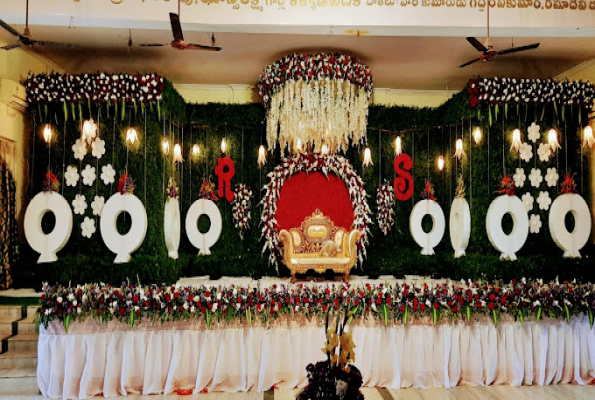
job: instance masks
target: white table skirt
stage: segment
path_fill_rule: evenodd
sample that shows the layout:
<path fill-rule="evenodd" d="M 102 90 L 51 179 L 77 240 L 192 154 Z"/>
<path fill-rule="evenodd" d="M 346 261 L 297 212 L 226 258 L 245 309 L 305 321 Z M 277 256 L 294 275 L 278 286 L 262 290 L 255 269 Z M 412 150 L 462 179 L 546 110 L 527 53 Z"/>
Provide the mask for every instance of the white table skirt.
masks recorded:
<path fill-rule="evenodd" d="M 232 325 L 206 329 L 203 322 L 180 322 L 151 326 L 146 322 L 132 330 L 123 324 L 114 322 L 102 327 L 90 317 L 84 323 L 74 322 L 66 335 L 61 324 L 54 322 L 45 330 L 42 326 L 39 339 L 37 379 L 42 395 L 54 398 L 82 398 L 97 395 L 112 396 L 136 393 L 148 394 L 171 393 L 177 389 L 193 389 L 194 393 L 205 391 L 266 391 L 274 386 L 283 389 L 302 387 L 307 383 L 306 365 L 323 359 L 324 330 L 316 322 L 278 321 L 272 327 Z M 563 320 L 542 319 L 539 323 L 529 320 L 523 324 L 505 319 L 495 328 L 489 317 L 480 321 L 451 323 L 443 321 L 435 327 L 426 320 L 419 320 L 404 326 L 397 324 L 385 327 L 374 321 L 360 322 L 351 327 L 356 347 L 356 365 L 362 373 L 365 386 L 394 388 L 417 387 L 450 387 L 458 385 L 481 385 L 502 384 L 519 385 L 568 383 L 589 384 L 595 377 L 595 334 L 586 319 L 573 317 L 570 324 Z"/>

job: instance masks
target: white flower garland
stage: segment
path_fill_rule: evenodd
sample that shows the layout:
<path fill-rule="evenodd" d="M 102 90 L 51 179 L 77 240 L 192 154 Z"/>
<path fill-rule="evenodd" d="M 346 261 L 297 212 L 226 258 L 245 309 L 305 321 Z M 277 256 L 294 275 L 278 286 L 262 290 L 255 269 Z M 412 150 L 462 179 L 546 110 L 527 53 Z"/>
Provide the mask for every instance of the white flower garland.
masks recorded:
<path fill-rule="evenodd" d="M 239 184 L 234 191 L 234 199 L 232 203 L 232 214 L 235 228 L 237 229 L 241 239 L 243 240 L 245 231 L 250 229 L 251 215 L 251 199 L 253 195 L 252 189 L 248 186 L 244 184 Z"/>
<path fill-rule="evenodd" d="M 370 216 L 371 212 L 366 199 L 367 195 L 362 181 L 346 158 L 340 156 L 305 155 L 299 154 L 290 158 L 286 158 L 267 176 L 271 181 L 264 186 L 265 196 L 261 202 L 263 208 L 261 219 L 262 225 L 262 236 L 266 239 L 262 252 L 270 251 L 269 262 L 277 267 L 280 256 L 280 250 L 279 233 L 276 227 L 277 223 L 275 218 L 277 210 L 277 204 L 282 186 L 293 175 L 300 172 L 321 172 L 326 176 L 330 172 L 335 174 L 344 181 L 348 189 L 351 201 L 354 207 L 354 220 L 352 228 L 361 231 L 362 237 L 358 245 L 358 258 L 361 264 L 366 253 L 365 246 L 368 242 L 369 227 L 372 223 Z"/>
<path fill-rule="evenodd" d="M 376 200 L 378 208 L 378 216 L 377 214 L 378 225 L 385 237 L 392 228 L 394 224 L 394 216 L 395 192 L 394 188 L 386 179 L 385 182 L 377 187 L 377 198 Z"/>

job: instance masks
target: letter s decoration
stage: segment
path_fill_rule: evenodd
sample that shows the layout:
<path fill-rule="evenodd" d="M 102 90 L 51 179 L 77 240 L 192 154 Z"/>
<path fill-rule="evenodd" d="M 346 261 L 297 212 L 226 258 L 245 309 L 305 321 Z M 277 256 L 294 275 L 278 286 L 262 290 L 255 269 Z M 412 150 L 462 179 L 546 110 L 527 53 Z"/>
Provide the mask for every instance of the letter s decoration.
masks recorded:
<path fill-rule="evenodd" d="M 412 158 L 408 155 L 403 153 L 396 157 L 394 163 L 394 168 L 397 176 L 394 180 L 394 185 L 396 198 L 401 201 L 405 201 L 411 198 L 414 190 L 414 185 L 412 176 L 409 172 L 413 166 Z M 403 163 L 403 169 L 399 166 Z"/>

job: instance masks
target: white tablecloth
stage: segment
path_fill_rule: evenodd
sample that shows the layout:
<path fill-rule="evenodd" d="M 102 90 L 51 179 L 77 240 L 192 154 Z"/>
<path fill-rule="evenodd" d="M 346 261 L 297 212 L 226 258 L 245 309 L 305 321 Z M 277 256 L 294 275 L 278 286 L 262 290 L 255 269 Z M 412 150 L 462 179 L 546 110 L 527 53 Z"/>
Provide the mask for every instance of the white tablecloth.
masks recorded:
<path fill-rule="evenodd" d="M 195 393 L 203 391 L 265 391 L 274 386 L 284 389 L 304 386 L 307 382 L 305 367 L 309 363 L 324 359 L 321 349 L 324 341 L 324 330 L 317 321 L 289 320 L 276 321 L 272 327 L 235 325 L 222 325 L 208 329 L 202 321 L 169 323 L 165 325 L 144 323 L 132 330 L 124 324 L 113 322 L 103 326 L 89 317 L 84 323 L 74 322 L 66 335 L 61 324 L 54 322 L 45 330 L 42 326 L 39 339 L 37 380 L 42 394 L 54 398 L 82 398 L 95 395 L 115 396 L 136 393 L 148 394 L 171 393 L 177 389 L 193 389 Z M 435 328 L 426 320 L 417 320 L 406 326 L 397 324 L 386 327 L 374 321 L 360 321 L 351 326 L 356 347 L 356 365 L 362 373 L 365 386 L 380 386 L 390 388 L 505 384 L 518 385 L 570 383 L 587 384 L 595 378 L 595 334 L 586 319 L 573 317 L 570 324 L 563 320 L 542 319 L 539 323 L 530 320 L 523 323 L 503 320 L 496 329 L 488 317 L 479 321 L 450 323 L 442 320 Z"/>

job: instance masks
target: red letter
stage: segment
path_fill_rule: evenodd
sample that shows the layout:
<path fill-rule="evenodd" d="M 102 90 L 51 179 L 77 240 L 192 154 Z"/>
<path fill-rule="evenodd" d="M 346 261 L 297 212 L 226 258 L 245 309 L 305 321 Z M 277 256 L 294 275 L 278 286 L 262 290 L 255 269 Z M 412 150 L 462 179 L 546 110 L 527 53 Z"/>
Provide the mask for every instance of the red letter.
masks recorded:
<path fill-rule="evenodd" d="M 215 169 L 215 173 L 218 177 L 218 193 L 220 198 L 225 197 L 229 203 L 234 199 L 234 194 L 231 188 L 231 180 L 235 174 L 235 167 L 233 162 L 230 157 L 226 157 L 222 158 L 218 158 L 218 163 Z"/>
<path fill-rule="evenodd" d="M 394 167 L 397 176 L 394 180 L 395 195 L 398 200 L 404 201 L 410 199 L 414 190 L 413 178 L 409 172 L 413 166 L 412 160 L 409 155 L 403 153 L 395 158 Z M 400 164 L 403 164 L 404 171 L 400 168 Z"/>

